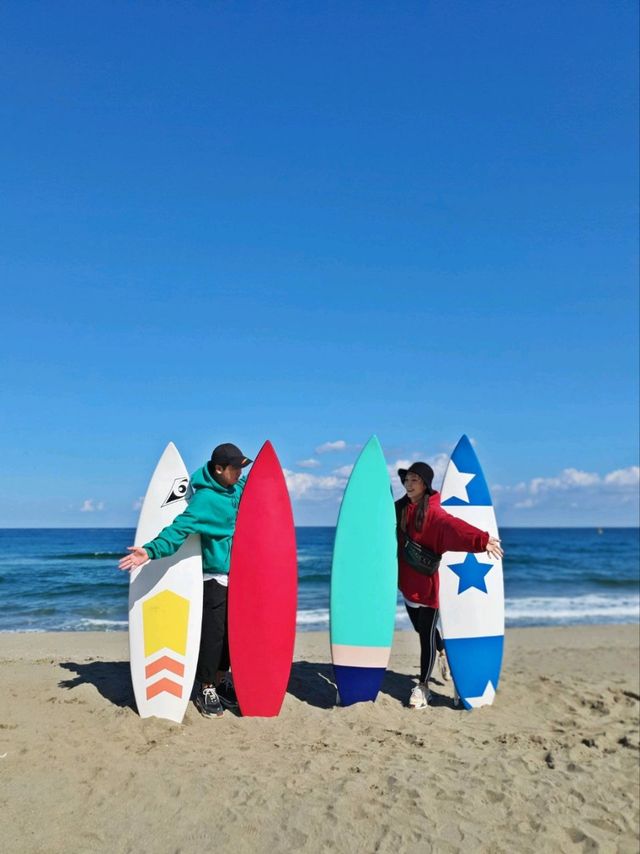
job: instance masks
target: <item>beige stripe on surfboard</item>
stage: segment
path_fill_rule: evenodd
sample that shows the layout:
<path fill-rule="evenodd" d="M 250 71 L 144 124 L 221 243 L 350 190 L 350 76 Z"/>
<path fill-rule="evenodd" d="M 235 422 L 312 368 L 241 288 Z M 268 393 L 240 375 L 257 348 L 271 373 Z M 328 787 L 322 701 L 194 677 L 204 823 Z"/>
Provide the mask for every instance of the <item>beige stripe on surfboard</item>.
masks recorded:
<path fill-rule="evenodd" d="M 386 668 L 389 659 L 390 651 L 389 647 L 356 646 L 351 645 L 331 644 L 333 664 L 347 666 L 365 667 Z"/>

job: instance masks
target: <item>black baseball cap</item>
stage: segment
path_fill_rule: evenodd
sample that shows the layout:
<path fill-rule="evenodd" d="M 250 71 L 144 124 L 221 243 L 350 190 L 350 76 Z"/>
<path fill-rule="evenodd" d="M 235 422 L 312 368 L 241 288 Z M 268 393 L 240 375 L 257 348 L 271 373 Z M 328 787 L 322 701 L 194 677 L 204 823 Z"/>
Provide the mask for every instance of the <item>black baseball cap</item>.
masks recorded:
<path fill-rule="evenodd" d="M 231 443 L 224 443 L 217 446 L 213 451 L 211 455 L 211 464 L 214 466 L 219 465 L 224 468 L 229 465 L 236 467 L 244 467 L 250 465 L 253 461 L 245 456 L 241 450 L 235 445 Z"/>
<path fill-rule="evenodd" d="M 424 482 L 428 493 L 433 494 L 432 483 L 434 475 L 434 472 L 431 466 L 424 462 L 420 461 L 414 463 L 407 469 L 398 469 L 398 474 L 403 485 L 406 475 L 410 472 L 419 476 Z"/>

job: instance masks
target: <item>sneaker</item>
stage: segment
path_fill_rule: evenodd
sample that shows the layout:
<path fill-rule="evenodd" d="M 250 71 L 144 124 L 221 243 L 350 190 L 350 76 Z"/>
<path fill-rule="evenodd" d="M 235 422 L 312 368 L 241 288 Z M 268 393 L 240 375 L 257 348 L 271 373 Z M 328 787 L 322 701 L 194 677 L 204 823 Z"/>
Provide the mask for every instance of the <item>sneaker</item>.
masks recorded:
<path fill-rule="evenodd" d="M 416 684 L 411 693 L 408 703 L 410 708 L 421 709 L 428 707 L 431 694 L 427 687 L 422 683 Z"/>
<path fill-rule="evenodd" d="M 225 708 L 234 710 L 238 708 L 238 702 L 231 675 L 226 672 L 217 688 L 217 694 L 220 701 Z"/>
<path fill-rule="evenodd" d="M 445 681 L 450 681 L 451 678 L 446 655 L 444 652 L 438 654 L 438 664 L 441 677 Z"/>
<path fill-rule="evenodd" d="M 195 705 L 203 716 L 208 718 L 219 717 L 223 715 L 224 710 L 217 693 L 215 687 L 204 687 L 199 690 L 195 699 Z"/>

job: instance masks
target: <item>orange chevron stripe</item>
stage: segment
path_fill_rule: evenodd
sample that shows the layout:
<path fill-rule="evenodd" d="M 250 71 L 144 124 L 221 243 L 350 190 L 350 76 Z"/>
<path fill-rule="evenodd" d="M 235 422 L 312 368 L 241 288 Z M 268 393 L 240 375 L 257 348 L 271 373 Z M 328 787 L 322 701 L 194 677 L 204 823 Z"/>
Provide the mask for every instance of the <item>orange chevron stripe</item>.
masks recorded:
<path fill-rule="evenodd" d="M 145 671 L 145 677 L 148 679 L 164 669 L 171 671 L 178 676 L 183 677 L 185 668 L 183 664 L 167 656 L 164 656 L 146 666 Z"/>
<path fill-rule="evenodd" d="M 147 687 L 146 695 L 148 700 L 163 692 L 169 693 L 179 698 L 182 697 L 183 688 L 174 682 L 167 678 L 163 678 Z"/>

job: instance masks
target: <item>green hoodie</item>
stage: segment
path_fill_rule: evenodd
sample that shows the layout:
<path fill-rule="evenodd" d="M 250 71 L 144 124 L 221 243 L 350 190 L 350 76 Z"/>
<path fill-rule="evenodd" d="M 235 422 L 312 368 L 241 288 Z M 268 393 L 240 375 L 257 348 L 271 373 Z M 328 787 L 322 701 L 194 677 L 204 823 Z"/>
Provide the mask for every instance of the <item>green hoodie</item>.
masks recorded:
<path fill-rule="evenodd" d="M 227 487 L 221 486 L 210 474 L 206 465 L 194 472 L 191 481 L 191 486 L 194 492 L 186 510 L 179 515 L 152 540 L 143 546 L 152 560 L 174 555 L 189 534 L 200 534 L 203 560 L 203 572 L 208 573 L 228 573 L 231 547 L 240 498 L 247 478 L 241 478 L 235 486 Z"/>

